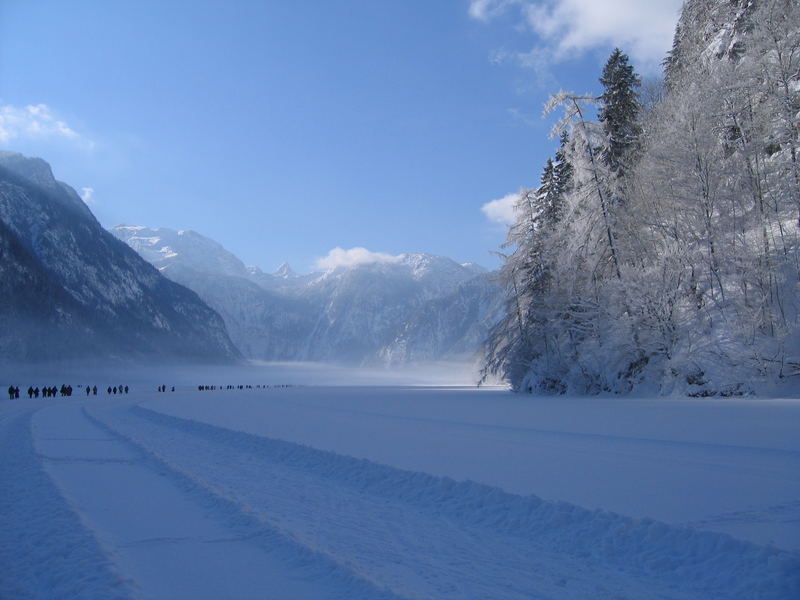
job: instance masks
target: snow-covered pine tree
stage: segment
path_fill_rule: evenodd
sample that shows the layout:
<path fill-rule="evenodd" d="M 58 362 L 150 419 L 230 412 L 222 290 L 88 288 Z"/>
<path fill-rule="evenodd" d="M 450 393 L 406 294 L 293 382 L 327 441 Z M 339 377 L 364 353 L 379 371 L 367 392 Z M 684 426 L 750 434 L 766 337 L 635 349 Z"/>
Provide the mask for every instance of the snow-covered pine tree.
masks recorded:
<path fill-rule="evenodd" d="M 554 259 L 551 242 L 553 232 L 563 217 L 564 191 L 570 183 L 570 167 L 564 156 L 557 153 L 555 162 L 548 157 L 540 179 L 540 184 L 535 190 L 521 189 L 515 207 L 516 221 L 510 226 L 504 248 L 513 247 L 512 253 L 504 256 L 504 264 L 499 274 L 506 291 L 507 301 L 506 316 L 492 330 L 487 345 L 484 375 L 501 374 L 517 388 L 531 368 L 532 363 L 548 351 L 541 329 L 546 320 L 544 299 L 550 286 L 552 263 Z M 561 140 L 566 144 L 566 136 Z"/>
<path fill-rule="evenodd" d="M 601 99 L 601 106 L 599 112 L 599 119 L 603 126 L 608 141 L 602 153 L 603 160 L 617 176 L 622 177 L 630 170 L 642 130 L 639 120 L 641 108 L 638 89 L 641 85 L 641 80 L 629 63 L 629 58 L 617 47 L 612 53 L 604 68 L 600 81 L 604 89 Z"/>
<path fill-rule="evenodd" d="M 596 200 L 599 211 L 589 210 L 600 215 L 606 240 L 609 260 L 618 279 L 620 275 L 620 259 L 613 225 L 614 219 L 611 213 L 611 192 L 614 173 L 609 165 L 599 157 L 598 149 L 607 146 L 604 131 L 599 124 L 588 119 L 587 113 L 597 105 L 597 99 L 589 96 L 580 96 L 570 92 L 561 91 L 551 97 L 545 107 L 545 115 L 561 107 L 564 111 L 563 116 L 553 129 L 553 136 L 558 132 L 565 132 L 572 137 L 572 143 L 562 149 L 573 170 L 572 175 L 576 184 L 573 191 L 580 194 L 585 201 L 592 197 Z"/>
<path fill-rule="evenodd" d="M 536 192 L 536 197 L 537 203 L 541 208 L 541 220 L 543 224 L 552 225 L 556 224 L 560 219 L 561 205 L 563 201 L 560 194 L 559 185 L 556 167 L 552 159 L 548 158 L 540 180 L 540 185 Z"/>
<path fill-rule="evenodd" d="M 559 139 L 559 147 L 555 154 L 554 171 L 554 175 L 556 187 L 556 192 L 553 196 L 553 200 L 550 217 L 548 223 L 553 224 L 563 218 L 565 195 L 572 189 L 573 167 L 568 158 L 568 154 L 570 141 L 568 132 L 565 130 L 561 132 Z"/>

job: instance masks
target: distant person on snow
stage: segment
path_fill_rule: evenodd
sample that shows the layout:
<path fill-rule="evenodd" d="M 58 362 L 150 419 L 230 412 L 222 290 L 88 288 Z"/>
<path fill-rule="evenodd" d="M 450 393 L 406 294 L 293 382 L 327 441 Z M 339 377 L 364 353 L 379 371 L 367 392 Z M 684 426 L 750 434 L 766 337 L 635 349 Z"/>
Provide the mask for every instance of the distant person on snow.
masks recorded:
<path fill-rule="evenodd" d="M 93 395 L 97 396 L 97 387 L 95 384 L 92 389 Z"/>
<path fill-rule="evenodd" d="M 15 395 L 15 390 L 14 386 L 9 386 L 8 391 L 10 400 L 13 400 Z"/>

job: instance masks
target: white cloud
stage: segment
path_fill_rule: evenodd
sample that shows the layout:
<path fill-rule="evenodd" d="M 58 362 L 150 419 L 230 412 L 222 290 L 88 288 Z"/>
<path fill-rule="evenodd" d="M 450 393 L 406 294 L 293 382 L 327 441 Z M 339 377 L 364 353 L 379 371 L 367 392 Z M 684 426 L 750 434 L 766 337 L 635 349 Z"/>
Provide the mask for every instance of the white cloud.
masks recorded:
<path fill-rule="evenodd" d="M 377 252 L 372 252 L 362 247 L 356 247 L 346 250 L 339 247 L 330 250 L 326 256 L 317 260 L 315 264 L 315 269 L 328 271 L 340 267 L 353 267 L 365 264 L 387 262 L 397 262 L 402 259 L 402 255 L 393 255 Z"/>
<path fill-rule="evenodd" d="M 481 209 L 488 219 L 494 222 L 506 224 L 512 224 L 515 220 L 515 211 L 514 207 L 516 202 L 519 197 L 519 193 L 511 193 L 501 198 L 493 200 L 483 205 Z"/>
<path fill-rule="evenodd" d="M 503 13 L 506 9 L 515 4 L 520 4 L 520 0 L 471 0 L 468 11 L 471 18 L 483 21 L 487 21 Z"/>
<path fill-rule="evenodd" d="M 94 144 L 76 132 L 65 122 L 57 117 L 50 107 L 45 104 L 38 104 L 19 107 L 8 105 L 0 105 L 0 143 L 6 143 L 17 139 L 32 140 L 57 139 L 65 139 L 91 148 Z"/>
<path fill-rule="evenodd" d="M 473 0 L 468 8 L 470 16 L 481 21 L 487 21 L 514 5 L 518 7 L 523 24 L 537 35 L 539 42 L 534 49 L 540 53 L 544 50 L 555 63 L 598 48 L 617 46 L 630 55 L 640 71 L 657 69 L 671 45 L 675 26 L 684 0 Z"/>
<path fill-rule="evenodd" d="M 94 197 L 94 189 L 90 187 L 82 187 L 81 190 L 80 196 L 84 203 L 88 205 L 94 205 L 93 195 Z"/>

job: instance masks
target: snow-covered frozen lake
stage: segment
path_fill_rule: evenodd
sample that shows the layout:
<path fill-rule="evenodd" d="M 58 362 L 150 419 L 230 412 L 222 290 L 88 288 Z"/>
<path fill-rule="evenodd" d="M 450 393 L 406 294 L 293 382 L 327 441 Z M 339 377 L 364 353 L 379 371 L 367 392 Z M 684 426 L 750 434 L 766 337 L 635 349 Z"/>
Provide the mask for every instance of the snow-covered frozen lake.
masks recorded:
<path fill-rule="evenodd" d="M 539 398 L 465 386 L 307 386 L 263 389 L 196 391 L 182 374 L 174 392 L 158 393 L 140 378 L 129 395 L 62 399 L 0 401 L 0 598 L 366 598 L 735 599 L 800 597 L 800 399 L 717 399 Z M 303 383 L 298 378 L 258 383 Z"/>

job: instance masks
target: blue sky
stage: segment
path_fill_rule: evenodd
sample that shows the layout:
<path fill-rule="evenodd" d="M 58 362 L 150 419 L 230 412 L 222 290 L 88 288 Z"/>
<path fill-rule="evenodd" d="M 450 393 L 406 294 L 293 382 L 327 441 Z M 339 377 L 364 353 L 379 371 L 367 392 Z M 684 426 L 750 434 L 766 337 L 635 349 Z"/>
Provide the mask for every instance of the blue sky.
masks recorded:
<path fill-rule="evenodd" d="M 78 1 L 0 0 L 0 147 L 46 158 L 59 178 L 81 191 L 100 222 L 107 227 L 122 223 L 196 230 L 217 240 L 248 263 L 271 271 L 284 261 L 305 272 L 334 248 L 363 247 L 377 253 L 428 252 L 494 267 L 498 261 L 488 253 L 497 249 L 505 234 L 502 208 L 488 215 L 482 206 L 537 181 L 544 161 L 554 148 L 540 110 L 548 94 L 562 89 L 596 92 L 601 65 L 616 44 L 629 53 L 638 70 L 651 75 L 669 45 L 681 0 L 496 0 Z"/>

